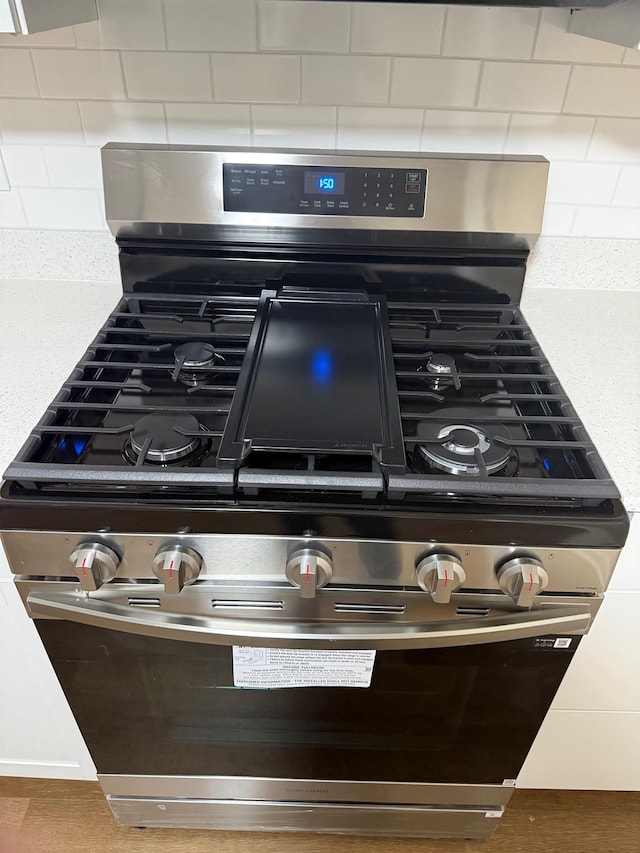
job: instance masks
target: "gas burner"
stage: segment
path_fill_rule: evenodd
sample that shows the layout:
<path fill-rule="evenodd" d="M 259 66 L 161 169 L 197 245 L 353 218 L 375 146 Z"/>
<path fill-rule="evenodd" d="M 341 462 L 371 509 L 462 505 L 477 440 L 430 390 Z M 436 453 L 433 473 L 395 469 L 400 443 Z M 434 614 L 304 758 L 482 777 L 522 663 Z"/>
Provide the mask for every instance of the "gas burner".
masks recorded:
<path fill-rule="evenodd" d="M 189 414 L 171 414 L 153 413 L 138 419 L 131 432 L 125 450 L 125 456 L 134 463 L 141 461 L 165 465 L 185 462 L 193 458 L 202 447 L 204 441 L 193 433 L 199 433 L 200 426 L 196 418 Z"/>
<path fill-rule="evenodd" d="M 503 470 L 512 458 L 512 450 L 507 446 L 497 443 L 496 438 L 497 434 L 490 426 L 479 421 L 475 423 L 461 422 L 459 410 L 452 409 L 451 413 L 457 421 L 441 426 L 439 422 L 427 420 L 421 421 L 417 428 L 417 451 L 432 467 L 450 474 L 494 474 Z M 509 430 L 501 424 L 498 433 L 505 438 L 510 438 Z"/>
<path fill-rule="evenodd" d="M 200 341 L 191 341 L 182 344 L 175 348 L 174 352 L 175 368 L 172 374 L 172 378 L 174 382 L 180 379 L 184 384 L 195 386 L 210 377 L 216 361 L 224 361 L 223 357 L 217 353 L 211 344 Z"/>
<path fill-rule="evenodd" d="M 445 353 L 430 353 L 426 363 L 417 370 L 427 375 L 423 376 L 430 387 L 436 392 L 453 385 L 457 390 L 461 387 L 455 361 L 453 357 Z"/>

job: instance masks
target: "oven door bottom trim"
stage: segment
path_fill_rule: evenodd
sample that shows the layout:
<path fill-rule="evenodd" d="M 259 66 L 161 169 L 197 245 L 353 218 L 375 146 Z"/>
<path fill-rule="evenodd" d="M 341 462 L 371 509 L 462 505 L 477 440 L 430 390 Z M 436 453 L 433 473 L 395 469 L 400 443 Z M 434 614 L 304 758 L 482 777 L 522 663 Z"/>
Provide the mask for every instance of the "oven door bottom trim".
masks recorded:
<path fill-rule="evenodd" d="M 384 805 L 364 803 L 341 804 L 314 802 L 172 799 L 115 797 L 110 795 L 106 797 L 118 824 L 123 826 L 258 831 L 290 831 L 393 836 L 487 838 L 494 832 L 504 811 L 504 807 L 488 810 L 472 808 Z"/>
<path fill-rule="evenodd" d="M 483 812 L 496 811 L 509 803 L 516 781 L 510 778 L 497 785 L 470 784 L 466 785 L 423 783 L 349 781 L 310 779 L 228 776 L 168 776 L 100 774 L 98 778 L 107 798 L 122 800 L 161 801 L 182 800 L 220 802 L 252 801 L 258 804 L 266 802 L 301 804 L 322 804 L 351 805 L 361 803 L 366 809 L 378 806 L 425 807 L 473 808 Z"/>

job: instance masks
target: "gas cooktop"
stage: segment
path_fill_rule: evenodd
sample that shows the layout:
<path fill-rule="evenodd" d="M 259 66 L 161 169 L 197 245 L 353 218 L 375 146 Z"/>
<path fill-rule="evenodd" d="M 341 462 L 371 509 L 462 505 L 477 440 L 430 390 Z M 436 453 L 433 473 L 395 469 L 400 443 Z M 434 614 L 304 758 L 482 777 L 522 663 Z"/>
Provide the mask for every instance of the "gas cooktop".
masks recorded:
<path fill-rule="evenodd" d="M 443 491 L 578 498 L 616 496 L 602 463 L 519 310 L 515 307 L 431 304 L 335 290 L 323 293 L 277 292 L 238 283 L 219 282 L 213 299 L 156 294 L 122 299 L 34 432 L 21 458 L 10 467 L 6 476 L 24 491 L 110 491 L 164 495 L 182 489 L 207 495 L 241 495 L 248 500 L 276 490 L 355 493 L 361 498 L 391 500 Z"/>

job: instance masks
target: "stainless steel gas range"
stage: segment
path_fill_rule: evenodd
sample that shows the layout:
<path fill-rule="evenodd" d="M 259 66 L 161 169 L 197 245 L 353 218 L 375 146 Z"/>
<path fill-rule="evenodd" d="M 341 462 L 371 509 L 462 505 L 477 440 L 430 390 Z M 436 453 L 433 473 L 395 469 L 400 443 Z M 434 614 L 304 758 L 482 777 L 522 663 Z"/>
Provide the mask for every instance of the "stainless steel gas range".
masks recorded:
<path fill-rule="evenodd" d="M 592 624 L 627 533 L 628 521 L 615 486 L 519 309 L 528 255 L 540 231 L 548 166 L 543 158 L 284 151 L 111 144 L 102 151 L 107 217 L 119 247 L 123 296 L 5 474 L 0 500 L 0 528 L 12 571 L 92 755 L 115 818 L 124 825 L 321 831 L 401 835 L 488 837 L 498 824 L 525 758 L 580 641 Z"/>

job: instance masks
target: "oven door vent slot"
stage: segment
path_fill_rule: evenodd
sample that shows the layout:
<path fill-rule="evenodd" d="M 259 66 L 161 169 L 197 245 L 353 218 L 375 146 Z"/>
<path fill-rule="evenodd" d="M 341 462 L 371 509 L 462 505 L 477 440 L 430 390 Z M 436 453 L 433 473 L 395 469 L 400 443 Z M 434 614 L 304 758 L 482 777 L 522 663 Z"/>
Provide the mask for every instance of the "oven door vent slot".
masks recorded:
<path fill-rule="evenodd" d="M 128 604 L 133 607 L 154 608 L 160 608 L 161 603 L 159 598 L 151 597 L 128 597 Z"/>
<path fill-rule="evenodd" d="M 226 610 L 267 610 L 271 611 L 284 609 L 284 601 L 273 601 L 267 600 L 263 601 L 257 600 L 235 600 L 213 599 L 211 603 L 213 609 Z"/>
<path fill-rule="evenodd" d="M 484 617 L 488 615 L 490 611 L 490 608 L 482 607 L 463 606 L 459 606 L 456 611 L 456 615 L 461 616 L 467 616 Z"/>
<path fill-rule="evenodd" d="M 334 606 L 335 612 L 342 613 L 359 613 L 382 614 L 397 614 L 401 615 L 405 613 L 406 605 L 402 604 L 348 603 L 344 603 L 336 602 Z"/>

